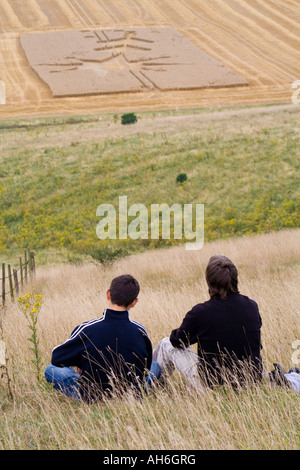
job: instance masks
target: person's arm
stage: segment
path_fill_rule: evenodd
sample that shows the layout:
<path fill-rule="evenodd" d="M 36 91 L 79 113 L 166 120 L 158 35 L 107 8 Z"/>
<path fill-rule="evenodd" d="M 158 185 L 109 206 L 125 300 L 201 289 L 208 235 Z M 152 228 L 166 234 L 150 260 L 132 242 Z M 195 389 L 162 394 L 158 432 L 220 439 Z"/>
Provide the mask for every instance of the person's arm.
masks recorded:
<path fill-rule="evenodd" d="M 197 342 L 197 332 L 198 330 L 197 325 L 197 321 L 199 314 L 197 305 L 186 314 L 179 328 L 172 330 L 170 337 L 170 341 L 174 347 L 179 348 L 184 348 L 188 346 Z"/>
<path fill-rule="evenodd" d="M 82 356 L 84 352 L 84 344 L 82 340 L 79 335 L 72 337 L 72 334 L 70 338 L 62 344 L 53 349 L 52 354 L 51 362 L 54 366 L 61 367 L 75 366 L 81 370 L 81 362 Z"/>
<path fill-rule="evenodd" d="M 147 334 L 144 337 L 146 345 L 147 352 L 148 352 L 146 364 L 146 367 L 149 371 L 150 370 L 152 362 L 152 344 L 150 339 Z"/>

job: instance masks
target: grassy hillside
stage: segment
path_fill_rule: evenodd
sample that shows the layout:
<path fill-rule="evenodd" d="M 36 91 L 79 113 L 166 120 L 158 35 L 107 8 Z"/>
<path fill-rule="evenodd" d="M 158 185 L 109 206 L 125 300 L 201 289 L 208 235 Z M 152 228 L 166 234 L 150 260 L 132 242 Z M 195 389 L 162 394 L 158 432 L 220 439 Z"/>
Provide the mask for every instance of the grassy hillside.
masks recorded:
<path fill-rule="evenodd" d="M 141 292 L 138 304 L 131 312 L 131 317 L 145 325 L 154 346 L 180 324 L 185 313 L 195 304 L 208 298 L 204 272 L 209 256 L 222 252 L 238 265 L 241 292 L 257 300 L 263 321 L 262 337 L 264 369 L 269 372 L 277 361 L 287 369 L 292 368 L 293 342 L 299 339 L 299 200 L 299 128 L 300 107 L 294 106 L 213 111 L 209 112 L 140 114 L 134 126 L 121 126 L 119 116 L 82 116 L 70 119 L 59 118 L 30 121 L 0 122 L 1 159 L 0 164 L 0 246 L 2 259 L 17 257 L 23 247 L 29 245 L 37 252 L 38 266 L 36 277 L 27 289 L 43 298 L 37 325 L 41 369 L 49 363 L 53 347 L 65 340 L 78 323 L 100 316 L 106 306 L 105 293 L 111 278 L 125 272 L 131 272 L 140 282 Z M 0 384 L 0 408 L 3 415 L 0 449 L 170 449 L 299 449 L 299 395 L 289 390 L 272 388 L 266 381 L 256 387 L 235 391 L 222 387 L 201 395 L 192 389 L 176 372 L 167 385 L 136 402 L 130 397 L 89 406 L 69 400 L 52 390 L 43 380 L 37 382 L 30 341 L 32 331 L 16 302 L 2 310 L 0 329 L 6 349 L 8 379 L 4 374 Z M 120 195 L 128 195 L 128 204 L 175 203 L 203 203 L 205 207 L 205 244 L 202 250 L 190 252 L 170 241 L 140 240 L 101 242 L 96 238 L 96 208 L 102 203 L 117 204 Z M 49 264 L 50 261 L 73 261 L 93 256 L 113 258 L 128 252 L 133 254 L 104 267 L 96 263 Z M 181 185 L 175 184 L 178 173 L 186 173 L 188 179 Z M 161 247 L 159 253 L 147 249 Z"/>
<path fill-rule="evenodd" d="M 5 376 L 0 382 L 1 433 L 0 438 L 0 449 L 95 449 L 123 450 L 146 449 L 166 450 L 213 449 L 299 449 L 300 433 L 299 394 L 291 390 L 271 387 L 265 380 L 257 387 L 234 391 L 224 387 L 198 394 L 176 372 L 168 382 L 168 386 L 157 390 L 141 400 L 128 399 L 108 401 L 90 406 L 65 398 L 42 382 L 38 383 L 29 338 L 32 333 L 22 312 L 15 303 L 8 308 L 2 320 L 3 334 L 6 346 L 13 399 L 9 396 Z M 106 268 L 94 263 L 38 267 L 36 281 L 28 289 L 43 296 L 37 325 L 42 371 L 50 360 L 52 348 L 67 339 L 74 327 L 84 321 L 100 316 L 106 306 L 105 292 L 112 278 L 124 272 L 130 272 L 140 281 L 141 289 L 138 305 L 130 311 L 131 318 L 145 325 L 154 346 L 174 328 L 178 327 L 184 315 L 194 304 L 208 299 L 204 271 L 211 254 L 223 253 L 235 262 L 239 270 L 240 291 L 257 300 L 262 318 L 262 354 L 265 372 L 272 370 L 275 360 L 287 369 L 292 368 L 293 342 L 299 338 L 299 275 L 300 259 L 299 230 L 287 230 L 280 232 L 207 243 L 201 251 L 189 252 L 180 246 L 160 251 L 160 256 L 150 251 L 125 258 Z"/>
<path fill-rule="evenodd" d="M 96 208 L 103 203 L 112 203 L 117 209 L 119 196 L 128 195 L 128 204 L 141 203 L 149 207 L 153 203 L 201 203 L 205 205 L 205 240 L 210 240 L 299 226 L 299 159 L 300 137 L 297 131 L 300 113 L 299 106 L 288 108 L 268 108 L 249 110 L 186 114 L 140 114 L 138 124 L 122 127 L 119 116 L 84 117 L 16 122 L 2 121 L 0 127 L 1 160 L 0 165 L 0 248 L 2 257 L 18 254 L 23 247 L 28 245 L 39 254 L 39 263 L 55 259 L 79 259 L 97 251 L 100 258 L 130 252 L 178 243 L 173 240 L 153 240 L 99 241 L 96 235 L 96 226 L 100 219 L 96 217 Z M 187 179 L 181 186 L 176 183 L 178 173 L 186 173 Z"/>

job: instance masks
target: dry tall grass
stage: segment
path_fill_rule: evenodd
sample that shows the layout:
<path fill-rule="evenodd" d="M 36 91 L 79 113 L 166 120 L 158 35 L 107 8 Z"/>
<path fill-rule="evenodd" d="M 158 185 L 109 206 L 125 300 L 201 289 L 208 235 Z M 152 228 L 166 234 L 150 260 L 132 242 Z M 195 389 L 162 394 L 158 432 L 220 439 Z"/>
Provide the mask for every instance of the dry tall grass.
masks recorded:
<path fill-rule="evenodd" d="M 24 317 L 15 304 L 7 309 L 3 322 L 3 331 L 8 353 L 14 400 L 10 399 L 6 391 L 4 378 L 0 389 L 2 424 L 0 449 L 111 449 L 299 449 L 300 433 L 299 396 L 293 391 L 273 388 L 264 383 L 257 387 L 236 392 L 222 388 L 202 394 L 192 391 L 177 373 L 172 377 L 167 388 L 161 389 L 139 401 L 133 399 L 112 401 L 88 406 L 66 398 L 42 384 L 37 384 L 30 358 L 28 339 L 30 335 Z M 105 293 L 112 278 L 122 273 L 132 273 L 141 283 L 140 299 L 130 316 L 144 324 L 154 345 L 180 323 L 186 311 L 195 304 L 208 298 L 204 275 L 204 270 L 211 254 L 225 254 L 238 266 L 241 292 L 258 301 L 263 322 L 262 337 L 265 370 L 269 371 L 276 360 L 286 368 L 292 367 L 292 343 L 300 337 L 299 319 L 300 229 L 205 244 L 204 248 L 197 252 L 186 251 L 183 247 L 140 254 L 123 259 L 111 266 L 104 268 L 97 264 L 61 265 L 38 268 L 36 279 L 31 288 L 36 293 L 44 295 L 38 326 L 41 354 L 45 365 L 49 362 L 52 348 L 66 339 L 78 323 L 101 315 L 106 305 Z"/>

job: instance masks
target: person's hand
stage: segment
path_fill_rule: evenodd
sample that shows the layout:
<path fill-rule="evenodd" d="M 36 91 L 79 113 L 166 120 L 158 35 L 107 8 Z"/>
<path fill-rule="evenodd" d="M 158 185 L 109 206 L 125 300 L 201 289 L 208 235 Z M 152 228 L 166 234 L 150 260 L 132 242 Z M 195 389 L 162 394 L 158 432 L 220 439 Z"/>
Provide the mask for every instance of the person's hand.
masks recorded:
<path fill-rule="evenodd" d="M 78 373 L 80 376 L 82 373 L 82 371 L 79 367 L 75 366 L 73 368 L 77 374 Z"/>

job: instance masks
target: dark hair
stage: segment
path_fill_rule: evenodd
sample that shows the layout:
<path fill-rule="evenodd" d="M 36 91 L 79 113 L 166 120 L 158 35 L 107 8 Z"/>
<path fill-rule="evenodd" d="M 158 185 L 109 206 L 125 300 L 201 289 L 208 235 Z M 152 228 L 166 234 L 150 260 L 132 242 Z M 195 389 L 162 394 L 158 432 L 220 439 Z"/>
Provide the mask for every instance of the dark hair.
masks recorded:
<path fill-rule="evenodd" d="M 132 276 L 128 274 L 124 274 L 126 275 L 121 275 L 113 279 L 110 286 L 110 290 L 111 302 L 116 305 L 121 306 L 128 307 L 137 297 L 140 291 L 140 287 L 138 281 Z"/>
<path fill-rule="evenodd" d="M 218 255 L 213 255 L 210 259 L 206 269 L 206 279 L 209 289 L 209 293 L 211 298 L 217 297 L 221 297 L 222 299 L 226 299 L 228 294 L 239 294 L 238 285 L 238 274 L 237 269 L 233 263 L 226 256 Z"/>

